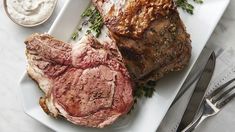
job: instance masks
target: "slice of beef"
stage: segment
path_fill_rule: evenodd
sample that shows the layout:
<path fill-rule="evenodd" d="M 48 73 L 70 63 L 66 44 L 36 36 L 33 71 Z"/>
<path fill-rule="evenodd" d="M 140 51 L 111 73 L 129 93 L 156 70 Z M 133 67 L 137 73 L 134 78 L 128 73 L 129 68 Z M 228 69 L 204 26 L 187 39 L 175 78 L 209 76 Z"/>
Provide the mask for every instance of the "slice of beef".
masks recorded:
<path fill-rule="evenodd" d="M 26 45 L 26 53 L 29 64 L 27 70 L 29 75 L 38 83 L 40 88 L 45 92 L 45 97 L 42 97 L 39 102 L 45 112 L 55 117 L 60 115 L 64 117 L 69 121 L 75 124 L 91 127 L 97 127 L 101 128 L 112 123 L 119 117 L 125 114 L 129 111 L 133 104 L 132 87 L 132 83 L 119 52 L 113 42 L 101 44 L 92 36 L 86 36 L 75 45 L 71 45 L 55 39 L 49 35 L 43 34 L 42 35 L 34 34 L 25 41 Z"/>
<path fill-rule="evenodd" d="M 100 12 L 104 20 L 105 24 L 108 28 L 114 38 L 117 42 L 118 47 L 124 59 L 124 61 L 133 79 L 138 81 L 143 80 L 143 81 L 152 80 L 158 80 L 166 74 L 172 71 L 178 71 L 183 69 L 189 62 L 191 55 L 191 44 L 190 35 L 186 31 L 185 27 L 180 18 L 177 10 L 174 4 L 173 0 L 103 0 L 93 0 L 93 2 L 96 7 Z"/>

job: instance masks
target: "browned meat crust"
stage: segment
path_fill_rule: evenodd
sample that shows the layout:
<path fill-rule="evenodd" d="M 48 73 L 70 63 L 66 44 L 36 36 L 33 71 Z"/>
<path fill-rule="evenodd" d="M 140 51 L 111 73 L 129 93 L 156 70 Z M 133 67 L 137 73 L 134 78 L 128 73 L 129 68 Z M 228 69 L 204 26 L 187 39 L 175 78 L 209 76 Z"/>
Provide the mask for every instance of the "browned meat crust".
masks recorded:
<path fill-rule="evenodd" d="M 113 0 L 93 0 L 93 2 L 100 12 L 104 19 L 105 23 L 109 29 L 112 35 L 117 42 L 118 47 L 124 59 L 126 65 L 133 79 L 138 80 L 158 80 L 166 74 L 172 71 L 178 71 L 183 69 L 189 62 L 191 55 L 191 46 L 190 35 L 186 31 L 184 26 L 174 5 L 172 0 L 121 0 L 115 4 Z M 105 8 L 110 4 L 112 8 L 105 12 Z M 121 4 L 124 2 L 126 4 Z"/>
<path fill-rule="evenodd" d="M 139 38 L 143 33 L 149 26 L 151 22 L 158 18 L 160 16 L 165 16 L 169 10 L 175 10 L 174 4 L 172 0 L 93 0 L 93 2 L 98 9 L 102 13 L 104 21 L 107 27 L 113 32 L 119 35 L 121 35 L 131 37 L 135 37 Z"/>

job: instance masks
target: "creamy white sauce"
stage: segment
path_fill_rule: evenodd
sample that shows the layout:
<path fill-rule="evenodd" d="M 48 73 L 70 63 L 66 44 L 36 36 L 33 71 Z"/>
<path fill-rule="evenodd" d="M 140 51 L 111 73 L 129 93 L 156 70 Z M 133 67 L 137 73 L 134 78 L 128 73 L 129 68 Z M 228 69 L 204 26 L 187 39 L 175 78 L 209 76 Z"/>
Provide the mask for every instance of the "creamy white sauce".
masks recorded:
<path fill-rule="evenodd" d="M 50 16 L 56 4 L 56 0 L 7 0 L 7 8 L 8 12 L 12 19 L 18 23 L 24 25 L 31 25 L 38 24 L 42 22 Z"/>

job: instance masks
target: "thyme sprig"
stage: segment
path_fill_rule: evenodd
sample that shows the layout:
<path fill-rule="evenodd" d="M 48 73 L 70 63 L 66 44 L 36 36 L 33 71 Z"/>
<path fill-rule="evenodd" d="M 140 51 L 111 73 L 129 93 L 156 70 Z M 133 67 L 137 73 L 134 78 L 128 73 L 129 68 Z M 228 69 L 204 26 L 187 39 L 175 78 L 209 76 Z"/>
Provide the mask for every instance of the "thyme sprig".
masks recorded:
<path fill-rule="evenodd" d="M 136 87 L 134 93 L 134 97 L 136 98 L 149 97 L 147 98 L 152 97 L 153 93 L 154 95 L 155 89 L 156 81 L 149 81 L 148 83 L 140 84 L 136 83 Z"/>
<path fill-rule="evenodd" d="M 140 99 L 144 97 L 149 98 L 151 98 L 153 95 L 155 91 L 156 81 L 149 81 L 146 83 L 140 83 L 136 82 L 135 85 L 136 86 L 134 90 L 133 97 L 134 95 L 134 103 L 131 109 L 128 113 L 129 115 L 132 112 L 136 105 L 138 101 L 138 99 Z"/>
<path fill-rule="evenodd" d="M 194 0 L 194 2 L 201 4 L 203 3 L 203 0 Z"/>
<path fill-rule="evenodd" d="M 92 7 L 88 7 L 82 14 L 81 17 L 85 19 L 84 20 L 82 23 L 82 26 L 87 25 L 89 25 L 89 29 L 86 30 L 86 34 L 90 34 L 92 31 L 96 33 L 95 35 L 97 38 L 101 34 L 101 30 L 104 24 L 103 25 L 103 20 L 99 12 L 96 8 Z M 71 38 L 72 40 L 76 40 L 78 38 L 80 30 L 81 31 L 82 31 L 82 27 L 81 27 L 79 28 L 78 28 L 72 33 Z"/>
<path fill-rule="evenodd" d="M 81 17 L 83 18 L 87 18 L 83 23 L 83 25 L 88 25 L 89 23 L 89 28 L 86 32 L 86 34 L 88 34 L 92 31 L 96 33 L 96 37 L 99 37 L 100 33 L 101 35 L 101 30 L 104 24 L 103 21 L 102 17 L 97 9 L 93 7 L 89 7 L 82 13 Z M 186 0 L 175 0 L 175 2 L 176 6 L 181 8 L 187 12 L 187 13 L 192 14 L 193 14 L 194 8 L 194 6 Z M 76 40 L 78 38 L 79 34 L 78 32 L 81 31 L 81 28 L 79 28 L 72 34 L 71 38 L 72 40 Z M 203 0 L 192 0 L 196 3 L 202 4 L 203 2 Z"/>
<path fill-rule="evenodd" d="M 194 8 L 194 6 L 187 1 L 189 0 L 176 0 L 175 2 L 177 6 L 181 8 L 190 14 L 193 14 Z M 203 0 L 192 0 L 196 3 L 202 4 L 203 2 Z"/>
<path fill-rule="evenodd" d="M 73 32 L 71 38 L 72 40 L 76 40 L 79 35 L 77 30 Z"/>
<path fill-rule="evenodd" d="M 102 17 L 97 9 L 95 8 L 91 9 L 93 8 L 90 7 L 88 8 L 83 12 L 82 17 L 83 18 L 87 17 L 88 18 L 87 22 L 88 21 L 89 24 L 90 22 L 90 27 L 89 25 L 90 30 L 95 32 L 96 33 L 96 37 L 99 37 L 100 33 L 101 35 L 101 30 L 104 24 L 103 25 L 103 21 Z"/>

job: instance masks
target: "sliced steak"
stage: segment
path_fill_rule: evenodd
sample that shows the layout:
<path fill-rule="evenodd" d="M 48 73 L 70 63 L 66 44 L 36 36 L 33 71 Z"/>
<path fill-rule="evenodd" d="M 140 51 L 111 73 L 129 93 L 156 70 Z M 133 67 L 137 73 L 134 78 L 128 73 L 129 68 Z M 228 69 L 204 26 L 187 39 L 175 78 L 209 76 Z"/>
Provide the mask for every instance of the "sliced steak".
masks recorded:
<path fill-rule="evenodd" d="M 38 83 L 40 88 L 45 92 L 45 97 L 40 98 L 40 104 L 45 112 L 55 117 L 61 115 L 71 122 L 75 124 L 91 127 L 97 127 L 101 128 L 114 122 L 119 117 L 125 114 L 129 111 L 133 104 L 132 87 L 132 83 L 119 52 L 113 42 L 101 44 L 92 36 L 86 36 L 75 45 L 71 45 L 55 39 L 49 35 L 41 34 L 43 35 L 34 34 L 25 41 L 26 45 L 26 52 L 29 65 L 27 69 L 29 75 Z"/>
<path fill-rule="evenodd" d="M 118 47 L 124 59 L 124 61 L 133 79 L 138 81 L 143 80 L 145 81 L 150 80 L 157 80 L 159 79 L 169 72 L 182 70 L 189 62 L 191 55 L 191 43 L 189 34 L 186 31 L 185 27 L 180 18 L 177 10 L 174 4 L 173 0 L 103 0 L 93 0 L 93 2 L 96 7 L 100 12 L 104 20 L 105 24 L 109 29 L 112 35 L 117 42 Z"/>

